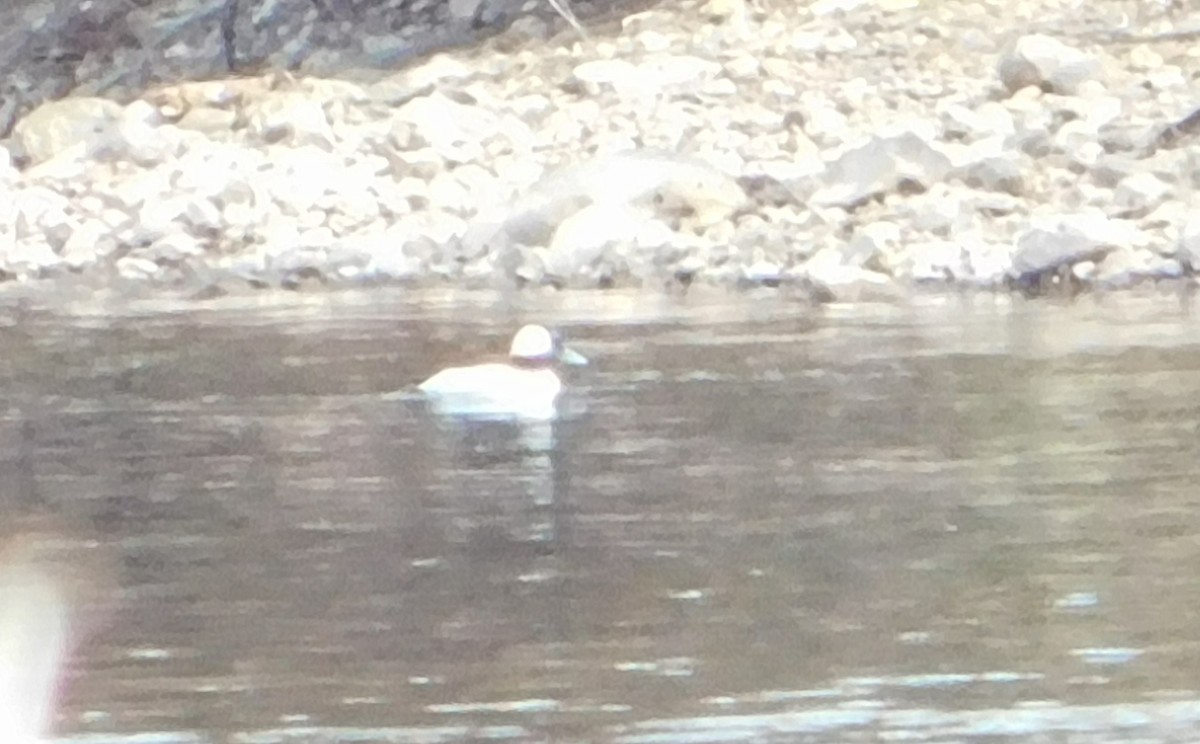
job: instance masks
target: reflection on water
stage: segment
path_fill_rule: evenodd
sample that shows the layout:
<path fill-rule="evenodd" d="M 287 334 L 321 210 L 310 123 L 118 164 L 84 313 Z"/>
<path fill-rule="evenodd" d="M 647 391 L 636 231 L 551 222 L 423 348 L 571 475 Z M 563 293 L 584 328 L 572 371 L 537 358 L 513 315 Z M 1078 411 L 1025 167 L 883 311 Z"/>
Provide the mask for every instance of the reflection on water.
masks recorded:
<path fill-rule="evenodd" d="M 51 528 L 51 520 L 41 522 L 38 532 L 12 532 L 12 520 L 20 515 L 6 514 L 1 528 L 6 532 L 0 540 L 0 740 L 8 744 L 36 744 L 42 741 L 53 717 L 71 648 L 83 639 L 101 611 L 108 607 L 115 592 L 105 549 L 95 544 L 71 540 Z M 31 519 L 26 525 L 26 530 L 36 525 Z"/>
<path fill-rule="evenodd" d="M 908 306 L 810 309 L 764 295 L 726 304 L 620 295 L 525 297 L 519 306 L 382 295 L 297 296 L 272 307 L 140 308 L 65 316 L 29 311 L 0 329 L 6 409 L 0 424 L 0 511 L 9 530 L 49 515 L 117 555 L 120 590 L 116 608 L 71 663 L 57 729 L 67 741 L 323 742 L 554 741 L 669 742 L 1022 739 L 1191 741 L 1200 720 L 1197 503 L 1200 328 L 1179 298 L 1089 298 L 1066 306 L 1000 298 L 927 298 Z M 400 389 L 455 361 L 503 351 L 514 328 L 528 319 L 560 322 L 595 364 L 572 377 L 580 415 L 539 427 L 436 420 Z"/>
<path fill-rule="evenodd" d="M 22 744 L 33 741 L 44 733 L 52 702 L 54 685 L 66 651 L 67 621 L 66 600 L 53 579 L 19 548 L 0 556 L 0 740 Z"/>

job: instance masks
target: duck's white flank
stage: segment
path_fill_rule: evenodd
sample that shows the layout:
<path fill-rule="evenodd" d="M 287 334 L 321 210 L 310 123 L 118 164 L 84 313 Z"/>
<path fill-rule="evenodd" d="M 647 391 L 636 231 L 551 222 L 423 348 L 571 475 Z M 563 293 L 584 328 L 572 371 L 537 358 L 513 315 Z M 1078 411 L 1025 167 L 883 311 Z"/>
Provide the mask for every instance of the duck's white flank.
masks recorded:
<path fill-rule="evenodd" d="M 545 420 L 554 419 L 556 412 L 556 401 L 562 390 L 562 382 L 551 368 L 527 369 L 499 363 L 450 368 L 437 373 L 419 386 L 435 409 L 440 412 L 467 416 Z"/>

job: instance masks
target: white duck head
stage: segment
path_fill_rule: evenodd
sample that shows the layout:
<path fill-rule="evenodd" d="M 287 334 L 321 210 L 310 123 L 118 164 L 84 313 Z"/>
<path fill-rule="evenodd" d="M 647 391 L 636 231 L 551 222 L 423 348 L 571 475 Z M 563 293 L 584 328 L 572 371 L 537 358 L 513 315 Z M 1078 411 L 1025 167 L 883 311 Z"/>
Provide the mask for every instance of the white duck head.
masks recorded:
<path fill-rule="evenodd" d="M 555 369 L 558 364 L 585 365 L 588 361 L 583 355 L 564 346 L 554 334 L 541 325 L 526 325 L 517 332 L 512 341 L 508 363 L 490 363 L 442 370 L 421 384 L 419 388 L 437 413 L 466 418 L 548 420 L 556 418 L 558 413 L 556 403 L 564 386 Z"/>
<path fill-rule="evenodd" d="M 586 357 L 562 344 L 561 340 L 541 325 L 530 324 L 522 327 L 514 336 L 510 348 L 510 356 L 514 364 L 522 366 L 548 366 L 557 363 L 579 366 L 588 364 Z"/>

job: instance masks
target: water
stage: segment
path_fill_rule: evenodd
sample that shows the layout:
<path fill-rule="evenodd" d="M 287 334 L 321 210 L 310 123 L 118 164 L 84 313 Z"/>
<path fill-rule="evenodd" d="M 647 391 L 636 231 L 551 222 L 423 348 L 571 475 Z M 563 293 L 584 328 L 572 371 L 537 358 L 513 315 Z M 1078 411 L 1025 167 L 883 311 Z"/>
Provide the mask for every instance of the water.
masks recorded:
<path fill-rule="evenodd" d="M 1056 304 L 995 296 L 922 298 L 903 306 L 814 307 L 772 294 L 709 299 L 615 294 L 495 296 L 377 293 L 47 310 L 10 308 L 0 330 L 2 390 L 0 512 L 7 530 L 57 534 L 62 558 L 112 564 L 108 606 L 89 622 L 68 674 L 56 729 L 62 742 L 408 742 L 513 741 L 694 742 L 913 740 L 1191 741 L 1200 719 L 1200 550 L 1199 329 L 1186 296 L 1094 297 Z M 433 420 L 403 390 L 448 363 L 500 351 L 523 320 L 557 322 L 594 366 L 572 374 L 572 418 L 553 427 L 448 426 Z"/>

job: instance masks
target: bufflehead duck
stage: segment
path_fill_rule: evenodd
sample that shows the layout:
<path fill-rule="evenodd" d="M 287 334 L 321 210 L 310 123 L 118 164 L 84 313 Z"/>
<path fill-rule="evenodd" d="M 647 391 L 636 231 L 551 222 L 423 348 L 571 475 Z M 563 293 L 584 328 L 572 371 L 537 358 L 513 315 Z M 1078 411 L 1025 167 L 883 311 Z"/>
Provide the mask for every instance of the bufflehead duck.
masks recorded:
<path fill-rule="evenodd" d="M 471 418 L 550 420 L 557 416 L 556 402 L 564 386 L 554 368 L 557 364 L 586 365 L 588 360 L 577 352 L 562 345 L 549 330 L 539 325 L 526 325 L 519 330 L 512 340 L 509 363 L 494 363 L 444 369 L 420 384 L 419 388 L 439 414 Z"/>

